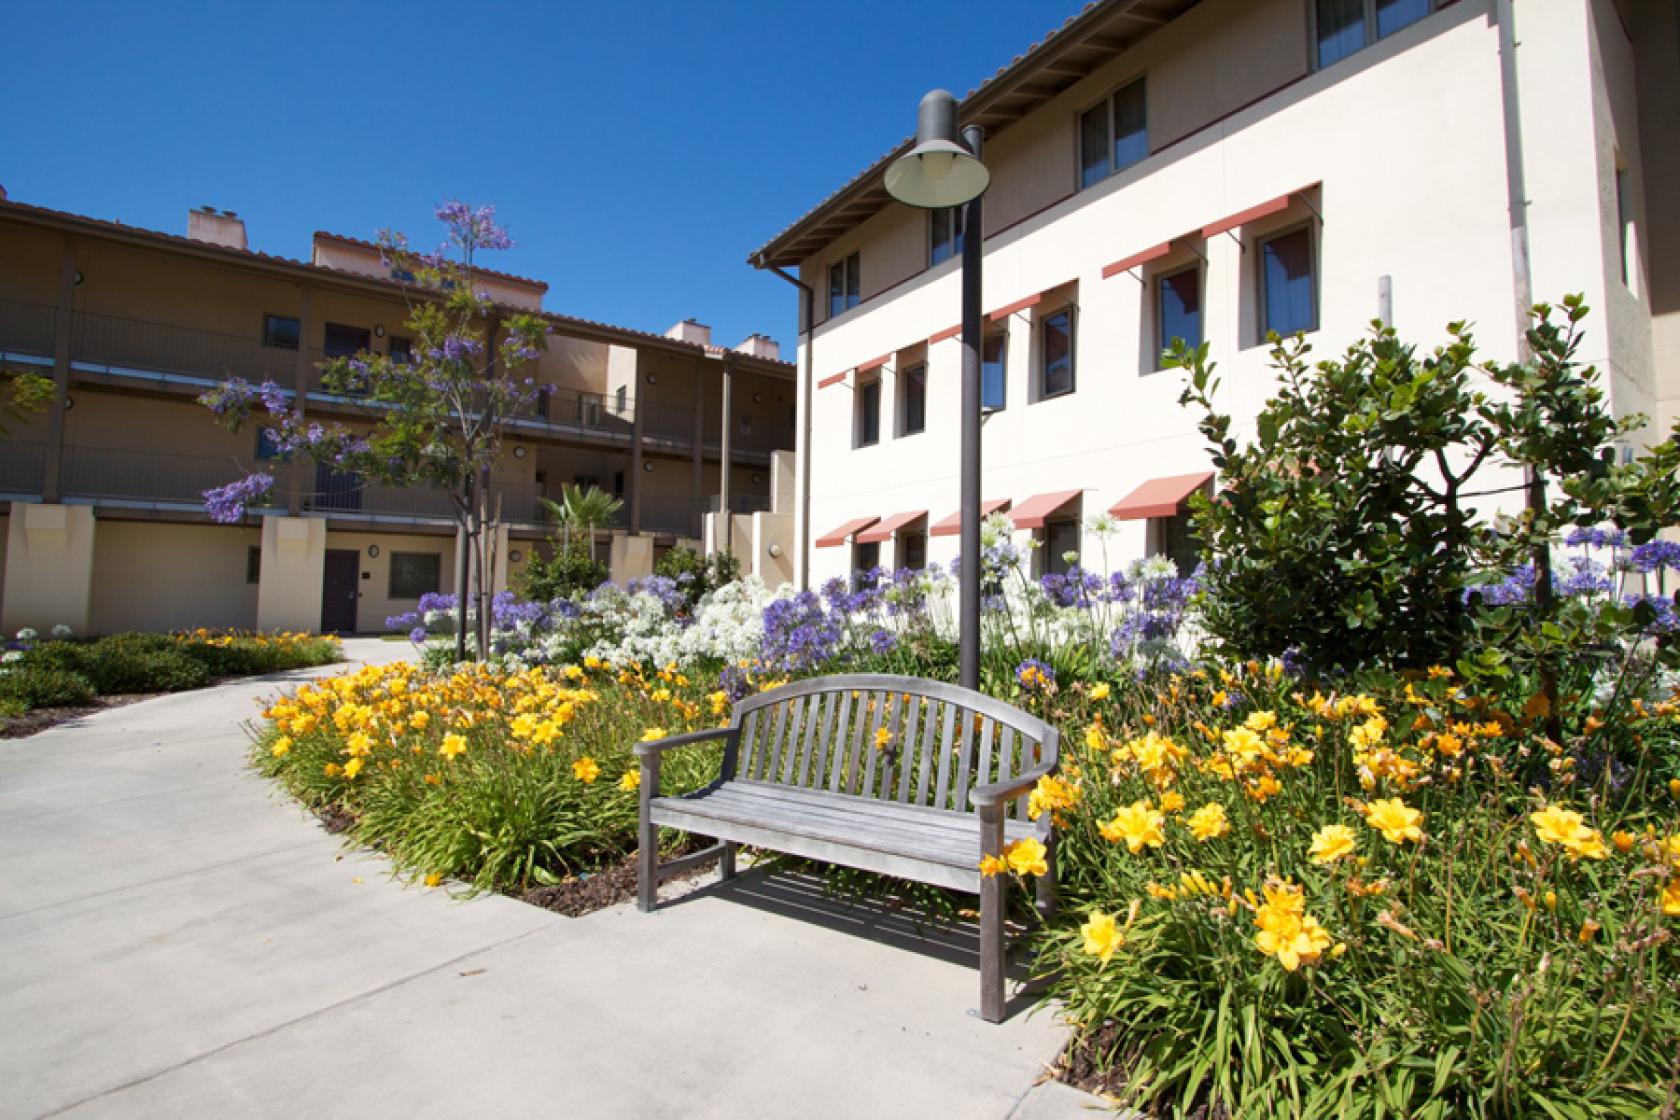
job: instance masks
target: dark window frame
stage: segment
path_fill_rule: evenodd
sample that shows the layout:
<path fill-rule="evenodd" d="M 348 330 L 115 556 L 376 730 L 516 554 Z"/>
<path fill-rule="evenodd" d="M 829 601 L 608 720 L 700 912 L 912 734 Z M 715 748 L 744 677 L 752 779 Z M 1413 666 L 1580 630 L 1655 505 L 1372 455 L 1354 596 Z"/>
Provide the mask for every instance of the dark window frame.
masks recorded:
<path fill-rule="evenodd" d="M 1075 115 L 1076 191 L 1093 187 L 1147 159 L 1153 150 L 1150 142 L 1147 73 L 1136 75 L 1110 89 L 1102 98 L 1087 105 Z M 1122 137 L 1118 133 L 1119 99 L 1135 90 L 1140 93 L 1142 102 L 1142 129 L 1124 134 L 1128 138 L 1141 136 L 1142 150 L 1121 164 L 1118 149 Z M 1087 158 L 1087 119 L 1100 111 L 1103 119 L 1103 151 L 1100 166 Z"/>
<path fill-rule="evenodd" d="M 1083 527 L 1080 518 L 1060 514 L 1048 518 L 1039 533 L 1042 540 L 1040 574 L 1064 574 L 1083 559 Z M 1071 534 L 1073 547 L 1058 550 L 1055 545 L 1058 534 Z M 1071 564 L 1063 559 L 1063 553 L 1068 551 L 1076 552 L 1076 559 Z"/>
<path fill-rule="evenodd" d="M 858 381 L 854 395 L 853 449 L 860 449 L 879 445 L 881 438 L 882 383 L 879 376 L 872 375 L 867 379 Z M 870 418 L 870 407 L 866 403 L 873 394 L 873 437 L 865 438 Z"/>
<path fill-rule="evenodd" d="M 926 429 L 927 362 L 923 360 L 907 366 L 896 375 L 898 403 L 895 410 L 896 424 L 895 438 L 902 438 L 924 433 Z M 915 384 L 920 386 L 914 393 L 918 397 L 919 419 L 914 427 L 911 426 L 912 400 L 912 388 Z"/>
<path fill-rule="evenodd" d="M 442 554 L 438 552 L 400 552 L 394 551 L 389 554 L 388 577 L 387 582 L 388 598 L 394 600 L 417 600 L 426 594 L 433 594 L 441 590 L 442 576 Z M 411 594 L 406 593 L 410 588 L 406 585 L 399 589 L 399 561 L 411 561 L 416 559 L 423 559 L 431 561 L 433 572 L 430 587 Z M 404 574 L 412 577 L 412 572 Z"/>
<path fill-rule="evenodd" d="M 1196 535 L 1192 511 L 1182 509 L 1171 517 L 1150 519 L 1149 527 L 1148 552 L 1150 556 L 1163 556 L 1173 561 L 1178 568 L 1180 577 L 1188 576 L 1195 568 L 1200 559 L 1201 542 Z"/>
<path fill-rule="evenodd" d="M 927 568 L 927 549 L 928 535 L 926 529 L 905 529 L 899 531 L 895 559 L 897 568 L 906 568 L 921 570 Z M 919 555 L 912 556 L 913 551 Z"/>
<path fill-rule="evenodd" d="M 851 571 L 853 575 L 880 567 L 880 542 L 858 542 L 854 540 L 851 546 Z M 864 563 L 864 559 L 868 559 L 870 563 Z"/>
<path fill-rule="evenodd" d="M 1034 324 L 1037 365 L 1035 403 L 1073 395 L 1077 389 L 1077 309 L 1072 303 L 1052 309 L 1037 317 Z M 1051 336 L 1050 327 L 1052 319 L 1065 318 L 1067 322 L 1067 385 L 1052 392 L 1049 386 L 1050 361 L 1048 351 Z"/>
<path fill-rule="evenodd" d="M 928 211 L 928 267 L 933 267 L 962 255 L 965 233 L 965 207 L 953 207 Z M 946 225 L 942 237 L 941 222 Z"/>
<path fill-rule="evenodd" d="M 1151 275 L 1150 280 L 1154 303 L 1153 307 L 1154 359 L 1147 372 L 1159 372 L 1166 368 L 1162 359 L 1163 353 L 1176 335 L 1169 335 L 1165 318 L 1166 307 L 1163 296 L 1167 282 L 1192 272 L 1196 274 L 1196 293 L 1197 305 L 1195 311 L 1198 336 L 1190 345 L 1199 346 L 1206 337 L 1205 310 L 1206 286 L 1206 271 L 1200 259 L 1185 264 L 1166 268 Z"/>
<path fill-rule="evenodd" d="M 261 562 L 262 550 L 261 545 L 249 545 L 247 551 L 246 584 L 251 585 L 260 584 L 261 578 Z"/>
<path fill-rule="evenodd" d="M 302 338 L 301 321 L 296 317 L 264 312 L 262 345 L 266 347 L 296 351 L 301 347 Z M 279 323 L 291 323 L 292 334 L 289 343 L 272 329 Z"/>
<path fill-rule="evenodd" d="M 860 250 L 855 250 L 829 265 L 829 319 L 857 307 L 861 301 L 861 261 Z"/>
<path fill-rule="evenodd" d="M 1009 330 L 1005 327 L 997 329 L 982 331 L 981 352 L 982 401 L 984 410 L 989 413 L 1005 411 L 1008 405 L 1009 361 Z M 998 349 L 998 359 L 995 364 L 998 368 L 1000 399 L 997 404 L 987 404 L 985 398 L 986 366 L 990 364 L 986 358 L 987 349 L 995 343 Z"/>
<path fill-rule="evenodd" d="M 1297 331 L 1309 334 L 1320 330 L 1323 279 L 1317 223 L 1311 218 L 1272 230 L 1254 237 L 1256 289 L 1255 312 L 1257 327 L 1255 344 L 1263 344 L 1274 328 L 1269 321 L 1268 295 L 1266 280 L 1266 245 L 1299 232 L 1307 235 L 1312 296 L 1310 325 L 1279 333 L 1281 337 L 1292 337 Z"/>
<path fill-rule="evenodd" d="M 1326 62 L 1323 57 L 1323 44 L 1320 34 L 1322 0 L 1306 0 L 1307 11 L 1309 60 L 1314 71 L 1334 66 L 1383 40 L 1437 13 L 1455 0 L 1424 0 L 1427 10 L 1422 14 L 1384 32 L 1379 29 L 1380 6 L 1383 0 L 1358 0 L 1360 7 L 1361 44 Z"/>

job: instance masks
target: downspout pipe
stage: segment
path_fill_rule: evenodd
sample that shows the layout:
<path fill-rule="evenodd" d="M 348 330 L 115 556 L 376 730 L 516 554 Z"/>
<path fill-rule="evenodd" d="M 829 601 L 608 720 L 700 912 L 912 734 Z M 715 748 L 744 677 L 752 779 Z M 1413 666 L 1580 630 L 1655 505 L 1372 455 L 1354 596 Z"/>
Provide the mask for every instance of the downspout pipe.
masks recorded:
<path fill-rule="evenodd" d="M 1517 358 L 1525 363 L 1531 355 L 1527 340 L 1529 316 L 1533 303 L 1526 185 L 1513 7 L 1513 0 L 1495 0 L 1494 7 L 1497 24 L 1509 221 L 1513 274 L 1513 297 L 1517 331 Z"/>
<path fill-rule="evenodd" d="M 801 295 L 800 336 L 803 358 L 799 372 L 799 392 L 804 404 L 800 417 L 797 448 L 799 472 L 797 563 L 799 590 L 808 590 L 810 581 L 810 520 L 812 417 L 814 402 L 812 396 L 813 336 L 815 291 L 812 286 L 775 265 L 762 265 L 798 289 Z"/>

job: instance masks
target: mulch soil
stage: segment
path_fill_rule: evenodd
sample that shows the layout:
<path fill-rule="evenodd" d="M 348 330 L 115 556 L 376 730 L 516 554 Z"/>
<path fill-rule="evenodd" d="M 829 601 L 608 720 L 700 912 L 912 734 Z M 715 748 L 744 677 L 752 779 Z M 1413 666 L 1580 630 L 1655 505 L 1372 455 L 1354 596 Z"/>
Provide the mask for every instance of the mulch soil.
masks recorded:
<path fill-rule="evenodd" d="M 0 718 L 0 739 L 24 738 L 87 715 L 149 699 L 161 694 L 128 694 L 98 697 L 93 704 L 83 706 L 38 708 L 13 716 Z"/>
<path fill-rule="evenodd" d="M 1075 1037 L 1061 1055 L 1054 1070 L 1054 1078 L 1081 1090 L 1110 1099 L 1118 1099 L 1124 1091 L 1126 1082 L 1126 1060 L 1120 1044 L 1125 1031 L 1119 1023 L 1105 1022 L 1093 1032 Z M 1224 1107 L 1212 1107 L 1203 1099 L 1187 1114 L 1188 1120 L 1228 1120 L 1230 1114 Z"/>
<path fill-rule="evenodd" d="M 524 902 L 570 917 L 579 917 L 635 899 L 637 886 L 636 854 L 632 852 L 611 866 L 593 873 L 586 873 L 552 886 L 535 887 L 513 896 Z M 710 873 L 711 865 L 703 865 L 666 880 L 666 883 L 688 880 Z M 662 853 L 663 858 L 672 858 L 698 849 L 698 845 L 691 844 L 675 852 Z"/>

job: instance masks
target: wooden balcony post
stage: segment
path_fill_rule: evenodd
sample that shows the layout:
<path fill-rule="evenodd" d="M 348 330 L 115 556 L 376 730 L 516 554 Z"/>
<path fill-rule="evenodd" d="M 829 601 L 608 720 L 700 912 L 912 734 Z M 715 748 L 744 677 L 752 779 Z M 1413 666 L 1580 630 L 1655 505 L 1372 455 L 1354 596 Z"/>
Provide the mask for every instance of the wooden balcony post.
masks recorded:
<path fill-rule="evenodd" d="M 640 374 L 638 362 L 631 361 L 631 378 L 632 390 L 630 397 L 633 409 L 629 490 L 629 534 L 635 536 L 641 534 L 643 507 L 643 444 L 645 425 L 645 415 L 651 404 L 645 380 Z"/>
<path fill-rule="evenodd" d="M 691 533 L 694 538 L 702 540 L 701 549 L 702 555 L 707 551 L 703 537 L 704 516 L 703 471 L 704 407 L 704 388 L 707 362 L 703 359 L 696 359 L 692 407 L 693 415 L 691 457 L 691 495 L 693 510 L 691 518 Z"/>
<path fill-rule="evenodd" d="M 725 355 L 722 367 L 722 429 L 720 445 L 720 493 L 719 514 L 723 523 L 723 548 L 726 553 L 732 551 L 732 522 L 730 500 L 731 448 L 733 420 L 732 398 L 733 386 L 733 358 Z"/>
<path fill-rule="evenodd" d="M 310 340 L 314 338 L 316 325 L 313 310 L 312 288 L 305 284 L 300 291 L 300 321 L 299 344 L 294 367 L 294 406 L 300 419 L 306 419 L 309 387 L 314 373 L 310 359 Z M 313 474 L 305 473 L 314 469 L 300 457 L 295 456 L 286 468 L 287 514 L 294 517 L 299 516 L 303 508 L 305 485 L 313 491 Z"/>
<path fill-rule="evenodd" d="M 62 495 L 61 473 L 64 443 L 65 414 L 70 384 L 71 344 L 77 270 L 73 241 L 67 237 L 63 241 L 60 281 L 55 318 L 54 349 L 54 374 L 55 390 L 49 409 L 48 437 L 43 476 L 42 501 L 49 504 L 59 502 Z"/>

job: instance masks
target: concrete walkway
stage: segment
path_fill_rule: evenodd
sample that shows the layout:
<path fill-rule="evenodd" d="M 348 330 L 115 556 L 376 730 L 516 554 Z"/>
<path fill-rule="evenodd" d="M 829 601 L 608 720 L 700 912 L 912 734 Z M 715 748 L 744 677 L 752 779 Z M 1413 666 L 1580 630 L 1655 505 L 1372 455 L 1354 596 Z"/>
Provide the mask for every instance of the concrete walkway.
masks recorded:
<path fill-rule="evenodd" d="M 1065 1038 L 1048 1011 L 990 1026 L 966 1014 L 978 996 L 972 944 L 956 935 L 933 939 L 900 917 L 834 905 L 798 877 L 749 873 L 726 888 L 704 889 L 650 917 L 624 906 L 574 921 L 497 896 L 466 902 L 393 882 L 381 858 L 352 853 L 244 768 L 243 723 L 278 686 L 273 678 L 116 708 L 20 741 L 0 741 L 0 1117 L 792 1117 L 1072 1118 L 1099 1102 L 1055 1084 L 1032 1087 Z M 386 660 L 407 654 L 404 644 L 356 640 L 346 647 L 353 658 Z"/>

